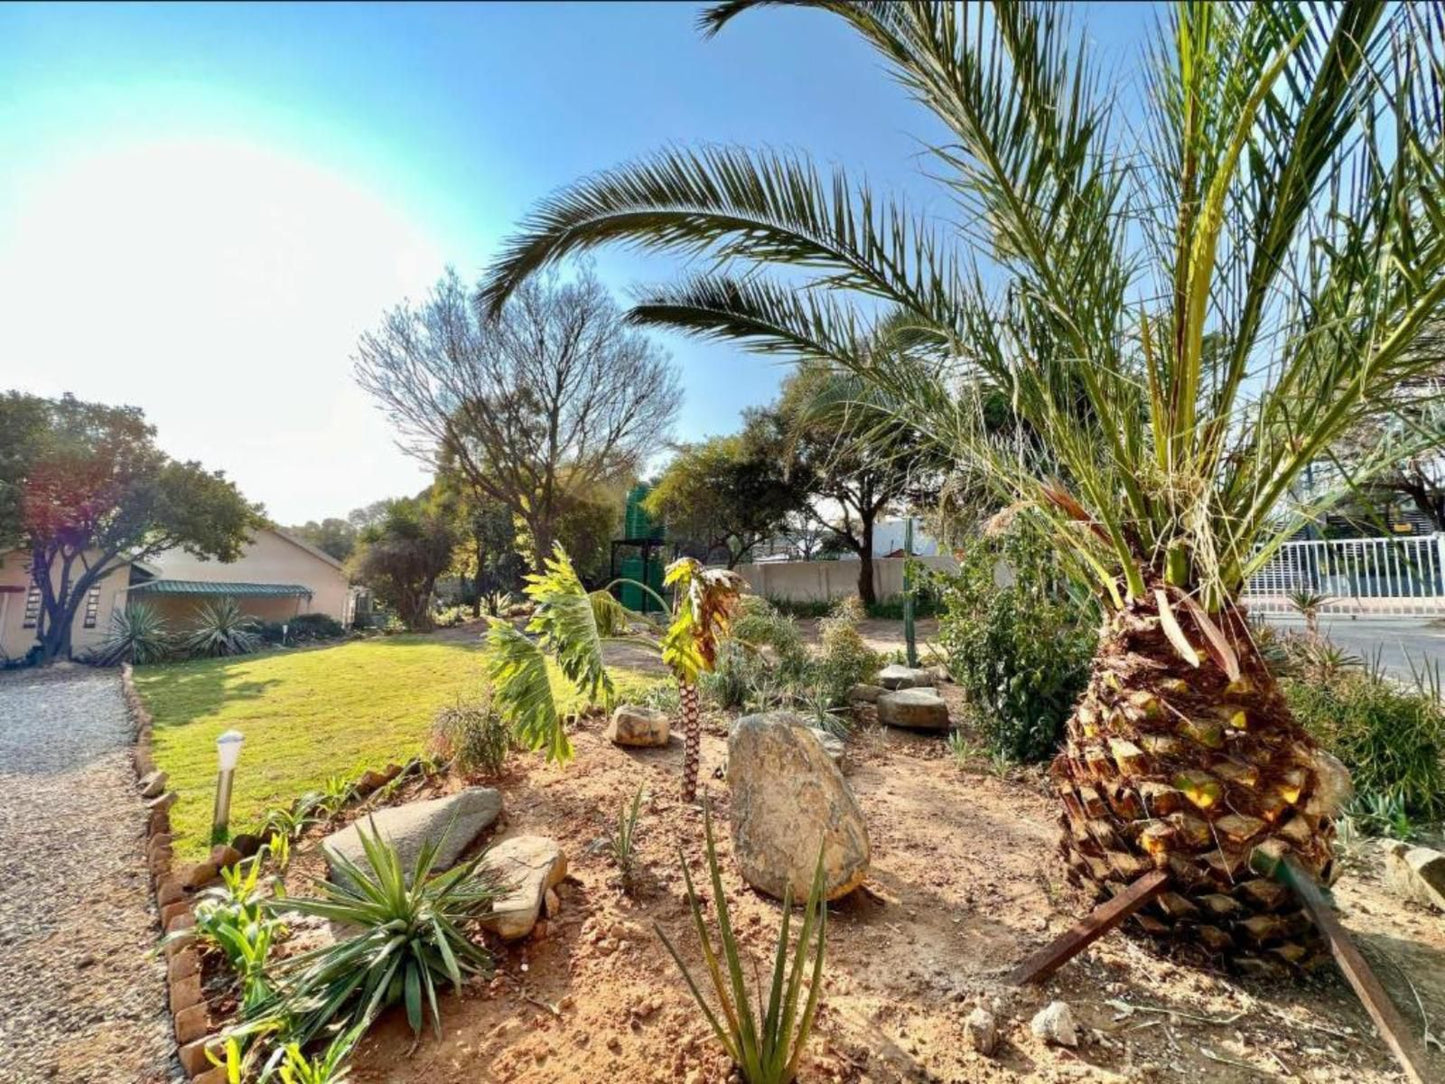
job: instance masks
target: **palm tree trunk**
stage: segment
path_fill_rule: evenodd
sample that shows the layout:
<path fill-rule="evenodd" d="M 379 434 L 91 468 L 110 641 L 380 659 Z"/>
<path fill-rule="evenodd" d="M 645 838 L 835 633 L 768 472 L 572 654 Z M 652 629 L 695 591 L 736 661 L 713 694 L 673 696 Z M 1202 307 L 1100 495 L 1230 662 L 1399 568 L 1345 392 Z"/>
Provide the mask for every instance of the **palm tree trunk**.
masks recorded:
<path fill-rule="evenodd" d="M 684 730 L 685 749 L 681 796 L 684 802 L 691 803 L 696 800 L 700 753 L 700 709 L 698 689 L 694 683 L 679 681 L 679 697 Z"/>
<path fill-rule="evenodd" d="M 1050 771 L 1063 806 L 1061 851 L 1073 882 L 1091 885 L 1101 900 L 1157 867 L 1171 873 L 1170 890 L 1136 917 L 1133 927 L 1188 953 L 1254 969 L 1309 963 L 1320 955 L 1321 941 L 1290 892 L 1251 873 L 1249 858 L 1255 848 L 1287 849 L 1322 883 L 1329 884 L 1334 818 L 1348 791 L 1348 774 L 1297 724 L 1237 614 L 1220 618 L 1239 654 L 1240 678 L 1231 682 L 1223 668 L 1201 651 L 1200 667 L 1183 660 L 1162 630 L 1153 601 L 1134 603 L 1107 621 L 1094 662 L 1092 678 L 1068 725 L 1065 749 Z M 1177 616 L 1192 643 L 1203 645 L 1204 632 L 1182 613 Z"/>

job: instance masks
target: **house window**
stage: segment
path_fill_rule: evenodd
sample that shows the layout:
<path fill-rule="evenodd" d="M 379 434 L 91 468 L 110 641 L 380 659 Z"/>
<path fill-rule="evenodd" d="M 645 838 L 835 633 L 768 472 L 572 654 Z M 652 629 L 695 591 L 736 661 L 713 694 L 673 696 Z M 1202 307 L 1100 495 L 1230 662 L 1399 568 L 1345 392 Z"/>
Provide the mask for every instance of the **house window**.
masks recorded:
<path fill-rule="evenodd" d="M 41 594 L 39 586 L 32 582 L 27 593 L 24 615 L 23 628 L 32 629 L 37 627 L 41 603 Z"/>
<path fill-rule="evenodd" d="M 87 592 L 84 614 L 83 628 L 88 629 L 95 629 L 97 622 L 101 587 L 94 584 Z"/>

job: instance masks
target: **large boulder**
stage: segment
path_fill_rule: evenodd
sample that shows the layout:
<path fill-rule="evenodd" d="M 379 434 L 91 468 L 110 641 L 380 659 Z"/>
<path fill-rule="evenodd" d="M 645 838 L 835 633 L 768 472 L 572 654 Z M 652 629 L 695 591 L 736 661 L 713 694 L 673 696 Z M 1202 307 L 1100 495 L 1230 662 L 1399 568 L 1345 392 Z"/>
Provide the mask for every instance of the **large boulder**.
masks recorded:
<path fill-rule="evenodd" d="M 423 846 L 432 841 L 440 841 L 433 868 L 438 871 L 451 866 L 478 835 L 495 821 L 502 811 L 502 796 L 497 790 L 483 787 L 470 787 L 455 794 L 435 799 L 417 801 L 380 810 L 326 837 L 321 845 L 329 866 L 331 880 L 341 885 L 347 881 L 334 859 L 340 855 L 366 870 L 368 866 L 359 832 L 363 828 L 370 834 L 374 832 L 394 845 L 404 868 L 410 870 Z"/>
<path fill-rule="evenodd" d="M 865 879 L 871 851 L 866 826 L 856 801 L 840 771 L 811 729 L 786 712 L 743 717 L 734 724 L 729 735 L 727 780 L 731 794 L 731 823 L 735 856 L 748 885 L 779 899 L 790 884 L 797 901 L 806 900 L 822 845 L 826 897 L 835 900 L 856 888 Z"/>
<path fill-rule="evenodd" d="M 669 718 L 665 712 L 637 705 L 623 704 L 616 708 L 604 733 L 605 737 L 616 745 L 630 747 L 663 747 L 668 744 L 670 732 Z"/>
<path fill-rule="evenodd" d="M 505 894 L 494 901 L 491 913 L 482 919 L 480 924 L 506 940 L 517 940 L 530 934 L 537 922 L 548 894 L 567 875 L 567 861 L 559 845 L 552 839 L 539 836 L 520 836 L 504 840 L 488 849 L 480 868 L 492 875 Z"/>
<path fill-rule="evenodd" d="M 892 726 L 919 730 L 946 731 L 951 726 L 946 702 L 932 688 L 908 688 L 884 694 L 876 703 L 879 722 Z"/>
<path fill-rule="evenodd" d="M 888 690 L 928 687 L 934 686 L 934 675 L 928 669 L 915 669 L 899 664 L 891 664 L 882 669 L 877 676 L 877 684 Z"/>

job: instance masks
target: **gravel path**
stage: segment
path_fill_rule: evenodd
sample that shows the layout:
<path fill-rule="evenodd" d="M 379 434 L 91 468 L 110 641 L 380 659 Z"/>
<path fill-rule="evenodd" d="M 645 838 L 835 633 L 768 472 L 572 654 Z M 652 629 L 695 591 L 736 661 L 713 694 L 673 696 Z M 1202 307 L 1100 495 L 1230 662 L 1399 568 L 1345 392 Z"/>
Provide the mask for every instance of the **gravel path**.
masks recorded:
<path fill-rule="evenodd" d="M 153 1084 L 181 1079 L 167 1013 L 163 962 L 147 953 L 156 943 L 157 922 L 142 855 L 145 815 L 130 762 L 131 731 L 116 673 L 79 668 L 56 672 L 22 671 L 0 675 L 0 1080 L 8 1084 L 61 1081 Z"/>

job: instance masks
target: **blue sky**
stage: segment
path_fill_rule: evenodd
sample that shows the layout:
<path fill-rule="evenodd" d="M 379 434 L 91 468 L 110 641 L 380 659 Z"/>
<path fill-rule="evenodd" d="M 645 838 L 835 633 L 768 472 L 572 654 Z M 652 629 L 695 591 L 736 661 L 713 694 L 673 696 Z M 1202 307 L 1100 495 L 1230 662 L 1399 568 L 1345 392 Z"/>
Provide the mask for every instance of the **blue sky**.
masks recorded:
<path fill-rule="evenodd" d="M 917 174 L 930 123 L 838 21 L 811 12 L 755 12 L 706 43 L 695 31 L 697 4 L 536 4 L 512 5 L 0 6 L 0 19 L 0 257 L 0 386 L 134 403 L 148 411 L 169 451 L 227 470 L 282 523 L 339 514 L 375 498 L 418 489 L 427 479 L 392 446 L 386 425 L 351 384 L 349 356 L 358 334 L 401 297 L 420 294 L 448 262 L 473 278 L 534 199 L 578 176 L 670 142 L 738 142 L 804 149 L 825 162 L 842 162 L 942 213 L 946 197 Z M 733 428 L 740 408 L 769 399 L 783 373 L 778 364 L 725 347 L 666 337 L 688 389 L 678 433 L 688 439 Z M 1142 5 L 1088 5 L 1088 27 L 1119 65 L 1135 66 L 1150 17 Z M 601 273 L 618 290 L 668 276 L 674 265 L 613 250 L 598 257 Z"/>

